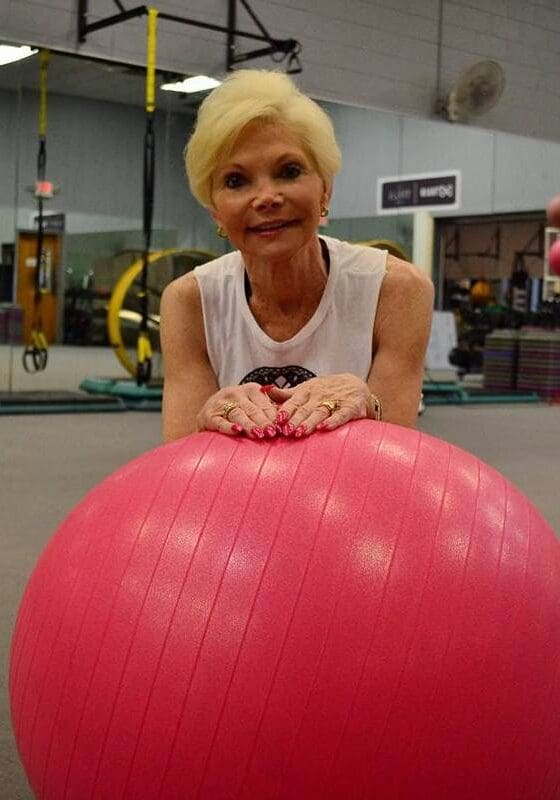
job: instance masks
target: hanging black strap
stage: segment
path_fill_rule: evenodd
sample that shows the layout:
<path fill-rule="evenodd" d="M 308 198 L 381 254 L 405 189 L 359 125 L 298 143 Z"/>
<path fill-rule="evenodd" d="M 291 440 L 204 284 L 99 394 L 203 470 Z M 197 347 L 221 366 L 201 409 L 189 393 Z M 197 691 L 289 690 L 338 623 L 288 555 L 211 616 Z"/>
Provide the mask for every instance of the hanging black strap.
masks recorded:
<path fill-rule="evenodd" d="M 155 142 L 153 113 L 149 112 L 146 117 L 146 127 L 144 143 L 143 205 L 143 234 L 144 238 L 143 265 L 141 278 L 142 300 L 142 315 L 141 330 L 147 331 L 148 306 L 147 296 L 148 257 L 151 250 L 155 176 Z"/>
<path fill-rule="evenodd" d="M 149 8 L 148 13 L 148 30 L 146 86 L 146 124 L 144 142 L 143 185 L 143 262 L 138 296 L 140 303 L 141 318 L 137 342 L 137 385 L 148 384 L 151 377 L 152 365 L 152 350 L 148 330 L 149 310 L 148 285 L 148 270 L 152 236 L 155 177 L 155 136 L 154 125 L 155 103 L 155 74 L 157 31 L 157 9 Z"/>
<path fill-rule="evenodd" d="M 47 77 L 49 58 L 49 50 L 42 50 L 40 54 L 40 102 L 39 125 L 39 144 L 37 160 L 37 179 L 35 192 L 37 200 L 37 222 L 38 226 L 36 242 L 36 263 L 33 311 L 30 338 L 24 349 L 22 360 L 24 369 L 28 372 L 35 372 L 42 371 L 46 368 L 48 360 L 48 343 L 43 329 L 42 312 L 42 296 L 48 290 L 47 263 L 43 252 L 44 238 L 44 215 L 43 211 L 47 153 L 46 148 L 47 113 Z"/>

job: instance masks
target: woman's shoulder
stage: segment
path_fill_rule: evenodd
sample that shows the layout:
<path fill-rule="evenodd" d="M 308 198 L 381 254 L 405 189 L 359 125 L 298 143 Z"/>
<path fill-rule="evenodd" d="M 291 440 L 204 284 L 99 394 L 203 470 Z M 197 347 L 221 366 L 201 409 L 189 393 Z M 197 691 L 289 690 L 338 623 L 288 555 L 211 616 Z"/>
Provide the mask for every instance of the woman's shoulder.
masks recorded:
<path fill-rule="evenodd" d="M 387 256 L 387 252 L 380 249 L 321 235 L 321 237 L 326 242 L 332 260 L 341 268 L 345 270 L 370 272 L 373 270 L 384 270 Z"/>
<path fill-rule="evenodd" d="M 196 267 L 190 274 L 196 276 L 218 276 L 223 277 L 228 274 L 232 274 L 238 271 L 242 265 L 242 259 L 239 251 L 232 251 L 209 261 Z"/>
<path fill-rule="evenodd" d="M 381 311 L 394 309 L 399 307 L 406 311 L 425 306 L 433 307 L 434 289 L 432 280 L 423 269 L 409 262 L 392 255 L 387 254 L 386 273 L 383 281 L 380 302 Z"/>
<path fill-rule="evenodd" d="M 194 275 L 194 270 L 172 280 L 165 288 L 162 294 L 161 303 L 161 312 L 162 316 L 171 311 L 172 313 L 186 310 L 191 312 L 201 310 L 201 298 L 199 285 Z"/>
<path fill-rule="evenodd" d="M 165 288 L 162 297 L 162 302 L 166 308 L 177 308 L 192 314 L 202 314 L 202 292 L 214 294 L 217 286 L 226 284 L 228 276 L 233 277 L 242 265 L 240 254 L 235 251 L 213 259 L 174 279 Z"/>
<path fill-rule="evenodd" d="M 386 264 L 386 276 L 385 283 L 401 291 L 406 290 L 415 291 L 419 288 L 433 288 L 432 280 L 424 270 L 412 263 L 390 254 L 388 254 Z"/>

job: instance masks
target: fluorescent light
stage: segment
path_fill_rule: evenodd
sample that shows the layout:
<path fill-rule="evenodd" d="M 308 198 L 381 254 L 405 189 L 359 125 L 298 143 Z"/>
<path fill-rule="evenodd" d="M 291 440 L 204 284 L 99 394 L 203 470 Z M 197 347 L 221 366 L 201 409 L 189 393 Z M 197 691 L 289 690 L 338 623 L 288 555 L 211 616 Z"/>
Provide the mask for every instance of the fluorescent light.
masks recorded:
<path fill-rule="evenodd" d="M 0 66 L 15 62 L 36 54 L 39 50 L 26 46 L 18 46 L 0 45 Z"/>
<path fill-rule="evenodd" d="M 178 82 L 163 84 L 160 88 L 164 90 L 185 93 L 196 93 L 214 88 L 220 84 L 221 82 L 210 77 L 199 75 Z"/>

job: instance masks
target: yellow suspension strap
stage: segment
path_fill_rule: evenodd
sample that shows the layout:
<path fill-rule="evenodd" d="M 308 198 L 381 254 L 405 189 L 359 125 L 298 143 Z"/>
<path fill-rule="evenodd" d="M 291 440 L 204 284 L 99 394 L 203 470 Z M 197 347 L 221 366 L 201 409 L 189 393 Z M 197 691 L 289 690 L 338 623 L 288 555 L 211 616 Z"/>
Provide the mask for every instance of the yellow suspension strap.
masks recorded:
<path fill-rule="evenodd" d="M 149 7 L 148 12 L 147 41 L 146 105 L 146 126 L 144 144 L 143 203 L 143 224 L 144 244 L 139 296 L 141 319 L 137 343 L 137 367 L 136 378 L 138 386 L 149 383 L 152 369 L 152 349 L 148 331 L 148 289 L 147 285 L 149 258 L 151 246 L 153 215 L 155 172 L 155 136 L 154 132 L 156 55 L 158 10 Z"/>
<path fill-rule="evenodd" d="M 44 200 L 52 196 L 52 185 L 46 181 L 46 143 L 47 121 L 47 79 L 50 54 L 48 50 L 41 50 L 39 58 L 40 74 L 39 146 L 37 161 L 37 179 L 35 189 L 35 194 L 38 204 L 38 228 L 36 244 L 36 264 L 34 301 L 32 323 L 30 337 L 23 354 L 23 367 L 28 372 L 35 372 L 42 371 L 46 368 L 48 359 L 48 345 L 42 323 L 42 296 L 49 291 L 48 268 L 46 255 L 43 251 L 44 233 L 44 225 L 43 206 Z"/>

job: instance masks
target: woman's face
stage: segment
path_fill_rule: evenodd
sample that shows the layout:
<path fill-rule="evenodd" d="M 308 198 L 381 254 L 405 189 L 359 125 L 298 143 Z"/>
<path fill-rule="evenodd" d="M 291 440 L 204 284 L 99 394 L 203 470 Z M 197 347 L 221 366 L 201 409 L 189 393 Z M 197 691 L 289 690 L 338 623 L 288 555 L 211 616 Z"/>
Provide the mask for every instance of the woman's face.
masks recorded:
<path fill-rule="evenodd" d="M 214 174 L 212 184 L 213 218 L 225 231 L 232 244 L 246 255 L 272 258 L 291 257 L 315 236 L 319 222 L 321 207 L 328 205 L 330 191 L 317 172 L 312 161 L 302 148 L 298 137 L 282 124 L 257 122 L 248 125 L 241 134 L 228 158 L 219 164 Z"/>

